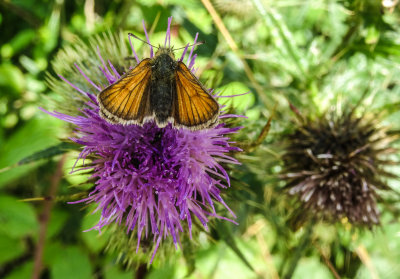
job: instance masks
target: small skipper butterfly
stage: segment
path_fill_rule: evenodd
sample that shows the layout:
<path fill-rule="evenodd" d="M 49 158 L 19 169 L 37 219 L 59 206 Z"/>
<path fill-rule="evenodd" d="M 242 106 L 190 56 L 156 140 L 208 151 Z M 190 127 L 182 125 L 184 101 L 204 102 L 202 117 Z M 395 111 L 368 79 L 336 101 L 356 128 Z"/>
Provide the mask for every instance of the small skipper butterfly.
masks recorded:
<path fill-rule="evenodd" d="M 127 125 L 131 124 L 142 125 L 147 122 L 154 121 L 160 129 L 170 123 L 176 128 L 184 127 L 194 131 L 213 127 L 217 125 L 220 111 L 219 105 L 208 91 L 182 61 L 175 60 L 173 48 L 159 46 L 154 58 L 147 58 L 141 61 L 137 66 L 130 70 L 117 81 L 103 90 L 98 96 L 100 110 L 99 114 L 110 123 Z"/>

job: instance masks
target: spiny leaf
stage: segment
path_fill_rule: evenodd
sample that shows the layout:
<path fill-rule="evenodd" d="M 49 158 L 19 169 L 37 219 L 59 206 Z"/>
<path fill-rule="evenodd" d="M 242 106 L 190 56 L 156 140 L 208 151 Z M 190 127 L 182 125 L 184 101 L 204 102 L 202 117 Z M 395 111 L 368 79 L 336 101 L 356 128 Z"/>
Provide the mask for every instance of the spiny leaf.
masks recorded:
<path fill-rule="evenodd" d="M 21 165 L 27 164 L 33 162 L 43 159 L 54 157 L 54 156 L 62 154 L 68 151 L 73 149 L 77 149 L 78 145 L 75 144 L 70 142 L 61 142 L 60 144 L 44 149 L 24 158 L 17 163 L 18 166 Z"/>
<path fill-rule="evenodd" d="M 15 164 L 13 165 L 8 166 L 4 168 L 0 169 L 0 173 L 2 173 L 12 169 L 16 167 L 24 165 L 38 161 L 44 159 L 53 158 L 51 157 L 65 153 L 70 150 L 77 149 L 78 145 L 75 144 L 71 142 L 63 142 L 59 144 L 58 144 L 37 152 L 22 159 Z"/>

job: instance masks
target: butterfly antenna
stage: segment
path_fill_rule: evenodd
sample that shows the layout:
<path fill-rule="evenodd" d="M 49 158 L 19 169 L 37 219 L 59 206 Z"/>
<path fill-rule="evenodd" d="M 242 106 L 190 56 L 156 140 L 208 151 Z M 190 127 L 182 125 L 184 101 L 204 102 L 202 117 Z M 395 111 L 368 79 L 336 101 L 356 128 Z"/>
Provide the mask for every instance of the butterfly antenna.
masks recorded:
<path fill-rule="evenodd" d="M 157 49 L 160 47 L 157 47 L 142 39 L 132 33 L 128 33 L 128 36 L 132 37 L 140 41 L 142 41 L 142 42 L 155 48 Z"/>
<path fill-rule="evenodd" d="M 201 42 L 197 42 L 191 45 L 187 46 L 188 48 L 193 47 L 199 45 L 205 44 L 205 41 L 199 41 Z M 186 48 L 186 46 L 185 46 L 183 47 L 181 47 L 173 50 L 178 50 Z"/>

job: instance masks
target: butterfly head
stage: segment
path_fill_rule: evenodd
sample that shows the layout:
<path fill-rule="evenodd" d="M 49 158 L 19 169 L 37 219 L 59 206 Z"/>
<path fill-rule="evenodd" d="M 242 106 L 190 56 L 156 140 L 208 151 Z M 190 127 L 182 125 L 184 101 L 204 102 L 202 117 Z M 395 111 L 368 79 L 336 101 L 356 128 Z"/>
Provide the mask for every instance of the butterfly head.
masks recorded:
<path fill-rule="evenodd" d="M 176 63 L 173 51 L 173 49 L 160 46 L 154 57 L 151 62 L 154 76 L 159 79 L 168 78 L 166 79 L 173 78 L 174 76 L 176 65 Z"/>
<path fill-rule="evenodd" d="M 169 56 L 171 59 L 175 60 L 174 50 L 173 47 L 166 47 L 159 45 L 157 52 L 155 54 L 154 58 L 157 58 L 158 56 L 165 55 Z"/>

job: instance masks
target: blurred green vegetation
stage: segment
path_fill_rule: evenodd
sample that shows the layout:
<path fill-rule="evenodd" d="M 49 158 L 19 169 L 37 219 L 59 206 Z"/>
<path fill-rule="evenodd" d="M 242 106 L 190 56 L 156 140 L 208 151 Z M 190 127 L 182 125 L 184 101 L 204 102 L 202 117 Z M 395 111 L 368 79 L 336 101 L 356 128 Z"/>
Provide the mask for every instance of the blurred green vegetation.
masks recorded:
<path fill-rule="evenodd" d="M 271 129 L 266 141 L 254 151 L 241 154 L 242 167 L 232 170 L 233 184 L 227 191 L 228 203 L 237 214 L 238 226 L 215 221 L 210 233 L 199 233 L 189 256 L 178 250 L 165 265 L 158 260 L 143 274 L 143 266 L 136 274 L 138 278 L 183 278 L 189 273 L 190 278 L 335 278 L 335 273 L 342 278 L 400 278 L 400 227 L 397 216 L 382 209 L 382 227 L 371 231 L 354 230 L 347 222 L 342 225 L 316 224 L 311 235 L 307 227 L 292 232 L 287 224 L 288 204 L 279 189 L 283 184 L 275 178 L 281 166 L 277 145 L 283 135 L 292 129 L 294 114 L 289 105 L 289 101 L 304 115 L 319 115 L 327 109 L 346 103 L 356 104 L 366 91 L 361 107 L 369 113 L 385 113 L 385 124 L 398 130 L 400 126 L 400 1 L 358 0 L 321 0 L 241 1 L 215 0 L 211 3 L 237 45 L 237 51 L 220 31 L 220 25 L 200 1 L 182 0 L 97 1 L 93 0 L 0 0 L 0 209 L 0 278 L 29 278 L 32 272 L 43 209 L 43 201 L 20 201 L 24 199 L 47 197 L 62 152 L 53 151 L 37 160 L 18 166 L 18 162 L 41 150 L 56 146 L 69 136 L 64 124 L 40 111 L 38 107 L 51 108 L 52 100 L 59 97 L 45 84 L 46 72 L 55 75 L 51 62 L 62 48 L 76 43 L 78 39 L 87 42 L 95 35 L 105 32 L 132 32 L 143 38 L 142 19 L 152 31 L 152 41 L 156 43 L 163 38 L 168 17 L 172 15 L 179 36 L 173 40 L 176 48 L 192 41 L 196 32 L 207 43 L 197 48 L 200 78 L 206 85 L 229 95 L 250 92 L 250 94 L 229 100 L 238 112 L 249 117 L 239 122 L 244 128 L 237 141 L 254 141 L 276 106 Z M 56 200 L 48 223 L 44 249 L 42 278 L 132 278 L 136 273 L 117 262 L 117 254 L 104 251 L 110 233 L 83 232 L 94 225 L 100 216 L 84 206 L 67 204 L 78 190 L 71 186 L 82 182 L 81 176 L 69 174 L 77 153 L 68 151 Z M 390 181 L 392 187 L 399 191 L 399 181 Z M 391 207 L 399 208 L 399 201 L 394 201 Z"/>

